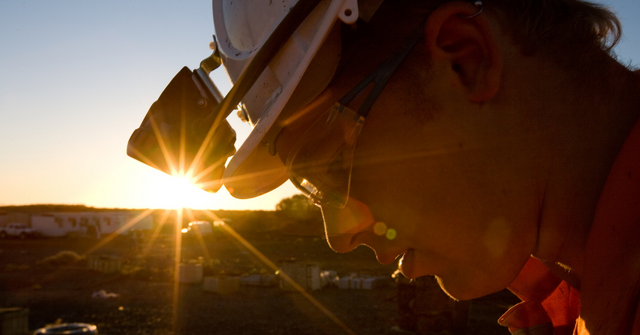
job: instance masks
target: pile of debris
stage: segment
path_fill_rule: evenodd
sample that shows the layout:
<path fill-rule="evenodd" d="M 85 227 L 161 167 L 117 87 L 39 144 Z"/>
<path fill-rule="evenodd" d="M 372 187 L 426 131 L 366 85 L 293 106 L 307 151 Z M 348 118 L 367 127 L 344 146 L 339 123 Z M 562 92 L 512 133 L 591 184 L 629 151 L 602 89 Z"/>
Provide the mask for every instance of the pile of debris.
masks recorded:
<path fill-rule="evenodd" d="M 219 275 L 203 277 L 202 264 L 195 262 L 181 264 L 180 269 L 179 281 L 183 284 L 202 284 L 205 291 L 213 292 L 219 294 L 232 294 L 239 291 L 242 286 L 267 287 L 279 287 L 285 291 L 313 291 L 328 287 L 336 287 L 342 289 L 361 289 L 368 290 L 386 287 L 392 280 L 391 276 L 376 276 L 360 275 L 353 273 L 340 278 L 334 270 L 321 270 L 319 264 L 299 261 L 284 261 L 277 272 L 273 274 L 255 274 L 240 276 Z"/>

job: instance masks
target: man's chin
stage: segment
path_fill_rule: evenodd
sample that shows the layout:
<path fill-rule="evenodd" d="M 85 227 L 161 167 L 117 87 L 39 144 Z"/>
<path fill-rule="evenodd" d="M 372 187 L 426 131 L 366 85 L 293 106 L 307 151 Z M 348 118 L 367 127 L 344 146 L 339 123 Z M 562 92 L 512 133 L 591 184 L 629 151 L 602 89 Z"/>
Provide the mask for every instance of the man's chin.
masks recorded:
<path fill-rule="evenodd" d="M 399 261 L 398 268 L 405 277 L 409 279 L 414 279 L 427 274 L 419 274 L 417 270 L 415 256 L 415 249 L 409 249 L 401 256 Z"/>
<path fill-rule="evenodd" d="M 401 256 L 399 261 L 398 268 L 407 279 L 414 279 L 425 276 L 430 276 L 438 273 L 438 269 L 434 267 L 434 263 L 430 262 L 429 258 L 422 251 L 411 248 L 405 251 Z"/>
<path fill-rule="evenodd" d="M 435 276 L 440 287 L 448 296 L 457 301 L 460 300 L 470 300 L 479 298 L 499 291 L 503 289 L 490 286 L 485 286 L 477 281 L 460 279 L 452 280 L 438 276 Z"/>

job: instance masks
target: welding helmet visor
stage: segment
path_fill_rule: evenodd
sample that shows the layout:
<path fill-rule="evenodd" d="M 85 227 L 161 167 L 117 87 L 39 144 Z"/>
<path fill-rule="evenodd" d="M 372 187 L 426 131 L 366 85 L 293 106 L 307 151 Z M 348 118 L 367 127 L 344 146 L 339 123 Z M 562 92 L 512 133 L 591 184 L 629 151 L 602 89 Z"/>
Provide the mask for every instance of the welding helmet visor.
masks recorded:
<path fill-rule="evenodd" d="M 259 0 L 213 0 L 214 21 L 222 62 L 235 88 L 239 87 L 241 97 L 226 97 L 232 106 L 239 101 L 240 111 L 254 129 L 229 162 L 224 173 L 224 183 L 230 194 L 238 198 L 251 198 L 273 190 L 289 178 L 285 165 L 275 153 L 275 139 L 291 114 L 308 104 L 328 86 L 338 67 L 341 52 L 340 27 L 341 23 L 352 25 L 360 18 L 369 19 L 369 10 L 360 13 L 357 0 L 313 0 L 305 1 L 287 0 L 275 2 Z M 261 53 L 272 53 L 268 59 L 261 59 Z M 382 0 L 369 2 L 380 4 Z"/>

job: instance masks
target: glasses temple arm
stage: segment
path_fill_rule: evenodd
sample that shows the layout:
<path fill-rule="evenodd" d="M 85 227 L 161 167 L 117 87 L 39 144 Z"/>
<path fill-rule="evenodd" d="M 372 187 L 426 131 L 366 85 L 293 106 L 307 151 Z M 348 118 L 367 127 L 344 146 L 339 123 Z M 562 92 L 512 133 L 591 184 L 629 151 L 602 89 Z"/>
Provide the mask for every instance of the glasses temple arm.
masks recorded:
<path fill-rule="evenodd" d="M 383 64 L 370 74 L 338 102 L 343 105 L 347 105 L 361 93 L 371 82 L 375 82 L 375 86 L 358 110 L 357 114 L 366 118 L 370 110 L 387 83 L 394 73 L 397 68 L 420 39 L 423 34 L 425 20 L 423 21 L 402 44 L 400 48 L 395 51 Z"/>

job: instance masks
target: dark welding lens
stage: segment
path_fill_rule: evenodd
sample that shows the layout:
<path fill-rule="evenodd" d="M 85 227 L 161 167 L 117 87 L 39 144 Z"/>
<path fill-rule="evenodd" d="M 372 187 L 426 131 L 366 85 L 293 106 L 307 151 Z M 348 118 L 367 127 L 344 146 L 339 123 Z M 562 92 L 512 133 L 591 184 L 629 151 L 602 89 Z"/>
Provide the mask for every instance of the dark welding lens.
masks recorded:
<path fill-rule="evenodd" d="M 217 125 L 210 124 L 213 132 L 209 138 L 196 134 L 193 130 L 193 125 L 206 118 L 219 103 L 209 86 L 213 85 L 207 77 L 203 79 L 200 69 L 192 72 L 185 66 L 172 80 L 149 110 L 139 128 L 135 130 L 128 142 L 127 151 L 128 155 L 146 164 L 173 176 L 185 177 L 198 186 L 208 191 L 215 192 L 222 186 L 222 176 L 227 158 L 234 154 L 235 133 L 225 119 L 219 121 Z"/>

